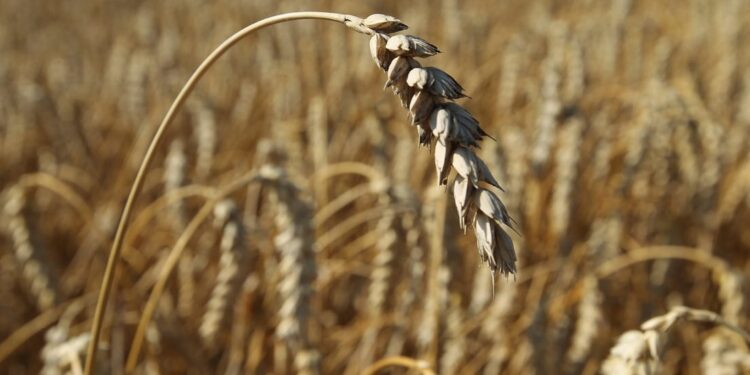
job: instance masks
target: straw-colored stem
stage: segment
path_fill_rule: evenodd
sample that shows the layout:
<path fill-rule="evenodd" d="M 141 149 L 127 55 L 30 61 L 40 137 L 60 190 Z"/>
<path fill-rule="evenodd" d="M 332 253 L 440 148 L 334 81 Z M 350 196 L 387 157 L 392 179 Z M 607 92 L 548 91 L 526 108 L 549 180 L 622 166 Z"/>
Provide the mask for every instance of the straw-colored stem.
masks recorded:
<path fill-rule="evenodd" d="M 91 339 L 87 349 L 87 353 L 84 374 L 91 375 L 96 357 L 98 344 L 109 295 L 114 286 L 114 279 L 117 262 L 119 258 L 133 205 L 142 188 L 146 172 L 161 141 L 165 131 L 186 99 L 192 91 L 199 80 L 213 64 L 222 55 L 241 39 L 259 29 L 279 23 L 295 20 L 306 19 L 316 19 L 333 21 L 347 24 L 357 17 L 342 14 L 322 12 L 295 12 L 273 16 L 252 24 L 239 31 L 227 39 L 219 46 L 203 61 L 180 91 L 155 133 L 137 172 L 122 213 L 108 259 L 94 314 L 91 330 Z"/>
<path fill-rule="evenodd" d="M 364 375 L 373 375 L 384 368 L 391 366 L 397 366 L 419 371 L 420 374 L 433 375 L 436 373 L 429 367 L 429 365 L 426 361 L 418 360 L 411 358 L 400 356 L 395 356 L 382 359 L 374 363 L 365 369 L 362 373 Z"/>

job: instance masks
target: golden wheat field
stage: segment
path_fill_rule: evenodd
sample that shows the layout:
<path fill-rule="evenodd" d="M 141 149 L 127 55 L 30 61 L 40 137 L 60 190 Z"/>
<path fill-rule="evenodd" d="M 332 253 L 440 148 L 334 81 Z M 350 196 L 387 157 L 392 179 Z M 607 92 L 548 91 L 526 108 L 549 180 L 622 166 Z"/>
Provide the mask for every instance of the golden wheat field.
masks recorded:
<path fill-rule="evenodd" d="M 0 4 L 0 374 L 750 374 L 749 276 L 750 269 L 750 2 L 739 0 L 571 0 L 257 1 L 196 0 L 73 2 L 2 0 Z M 298 10 L 343 13 L 288 16 L 265 28 L 248 30 L 201 71 L 161 128 L 166 113 L 195 69 L 226 39 L 256 20 Z M 139 194 L 126 206 L 133 185 Z"/>

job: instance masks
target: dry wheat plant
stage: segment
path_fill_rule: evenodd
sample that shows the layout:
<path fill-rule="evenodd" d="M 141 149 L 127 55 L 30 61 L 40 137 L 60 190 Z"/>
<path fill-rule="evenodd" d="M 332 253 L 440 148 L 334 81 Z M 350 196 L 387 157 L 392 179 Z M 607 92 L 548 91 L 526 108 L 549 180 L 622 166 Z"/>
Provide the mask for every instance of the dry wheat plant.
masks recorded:
<path fill-rule="evenodd" d="M 273 1 L 37 2 L 2 0 L 0 10 L 0 374 L 679 374 L 750 374 L 750 225 L 750 3 L 742 0 L 557 0 Z M 338 13 L 289 13 L 319 9 Z"/>

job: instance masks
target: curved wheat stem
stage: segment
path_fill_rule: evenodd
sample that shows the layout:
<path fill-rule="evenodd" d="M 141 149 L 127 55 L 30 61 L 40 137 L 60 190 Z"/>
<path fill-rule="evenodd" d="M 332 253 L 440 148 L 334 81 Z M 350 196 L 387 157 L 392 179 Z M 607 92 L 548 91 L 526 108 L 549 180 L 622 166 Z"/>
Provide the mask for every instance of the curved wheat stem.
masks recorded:
<path fill-rule="evenodd" d="M 114 287 L 114 278 L 116 266 L 120 256 L 124 236 L 128 228 L 128 224 L 134 203 L 142 188 L 146 172 L 151 163 L 165 131 L 197 83 L 218 58 L 243 38 L 262 28 L 284 22 L 303 19 L 316 19 L 333 21 L 342 23 L 361 32 L 365 32 L 360 18 L 342 14 L 322 12 L 295 12 L 270 17 L 251 24 L 228 38 L 207 57 L 196 70 L 181 90 L 154 134 L 143 160 L 137 172 L 122 213 L 108 259 L 94 315 L 91 331 L 91 340 L 88 345 L 84 372 L 85 375 L 91 375 L 96 358 L 98 343 L 109 294 Z"/>

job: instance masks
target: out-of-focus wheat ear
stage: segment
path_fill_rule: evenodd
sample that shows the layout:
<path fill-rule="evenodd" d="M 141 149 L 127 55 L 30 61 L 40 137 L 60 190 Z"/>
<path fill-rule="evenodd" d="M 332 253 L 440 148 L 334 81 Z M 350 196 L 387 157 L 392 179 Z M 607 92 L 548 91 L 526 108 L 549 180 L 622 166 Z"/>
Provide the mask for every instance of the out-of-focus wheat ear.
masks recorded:
<path fill-rule="evenodd" d="M 405 288 L 396 300 L 397 304 L 395 310 L 396 318 L 395 329 L 389 340 L 386 352 L 387 356 L 401 355 L 407 339 L 407 328 L 410 317 L 414 315 L 410 312 L 419 302 L 424 283 L 425 268 L 424 249 L 420 241 L 422 234 L 420 207 L 421 202 L 416 198 L 413 191 L 406 186 L 397 186 L 395 190 L 398 204 L 412 208 L 400 215 L 400 225 L 404 233 L 404 240 L 408 255 L 406 265 L 403 269 L 407 271 Z M 403 317 L 403 321 L 398 318 Z"/>
<path fill-rule="evenodd" d="M 508 169 L 508 180 L 506 184 L 508 185 L 508 196 L 509 198 L 507 202 L 511 212 L 521 212 L 521 207 L 522 199 L 526 182 L 526 175 L 528 171 L 526 139 L 521 130 L 514 126 L 506 128 L 504 135 L 499 140 L 504 155 L 507 161 Z"/>
<path fill-rule="evenodd" d="M 488 375 L 499 374 L 503 364 L 513 351 L 510 340 L 511 338 L 507 335 L 498 333 L 503 331 L 509 316 L 513 309 L 515 299 L 518 293 L 518 288 L 516 283 L 502 283 L 498 289 L 496 295 L 489 308 L 488 317 L 481 326 L 479 332 L 480 336 L 490 344 L 489 360 L 485 367 L 483 374 Z"/>
<path fill-rule="evenodd" d="M 42 351 L 42 356 L 44 367 L 39 373 L 43 375 L 50 375 L 65 374 L 69 373 L 78 374 L 82 373 L 82 365 L 81 356 L 89 342 L 90 336 L 87 332 L 73 337 L 68 337 L 65 332 L 55 330 L 57 326 L 48 331 L 46 336 L 48 339 L 47 343 Z"/>
<path fill-rule="evenodd" d="M 736 214 L 738 209 L 744 201 L 750 202 L 750 159 L 746 159 L 738 169 L 732 179 L 727 188 L 720 198 L 718 205 L 717 212 L 719 224 L 730 222 Z"/>
<path fill-rule="evenodd" d="M 171 142 L 168 153 L 166 157 L 164 171 L 164 187 L 165 193 L 171 192 L 185 185 L 186 181 L 186 177 L 187 159 L 185 153 L 184 144 L 182 140 L 178 139 Z M 184 204 L 182 200 L 178 200 L 169 205 L 169 211 L 170 221 L 173 225 L 173 229 L 177 234 L 181 233 L 185 226 L 187 221 Z"/>
<path fill-rule="evenodd" d="M 152 61 L 151 57 L 144 50 L 139 50 L 131 54 L 127 66 L 127 70 L 124 81 L 124 93 L 121 97 L 121 110 L 126 113 L 134 125 L 143 119 L 146 114 L 146 105 L 148 90 L 148 83 Z"/>
<path fill-rule="evenodd" d="M 14 254 L 20 268 L 27 290 L 35 300 L 38 308 L 43 311 L 54 306 L 59 297 L 57 289 L 58 282 L 45 262 L 43 250 L 37 242 L 36 237 L 24 212 L 27 204 L 26 193 L 22 187 L 12 186 L 2 195 L 3 209 L 2 213 L 5 217 L 6 231 L 13 240 Z"/>
<path fill-rule="evenodd" d="M 578 314 L 573 335 L 569 349 L 566 354 L 571 373 L 580 373 L 590 353 L 603 321 L 602 310 L 602 295 L 598 287 L 598 281 L 595 277 L 587 276 L 583 282 L 580 301 L 578 307 Z"/>
<path fill-rule="evenodd" d="M 73 320 L 85 305 L 81 301 L 73 303 L 67 307 L 56 324 L 45 331 L 45 345 L 41 348 L 40 355 L 43 366 L 39 373 L 43 375 L 52 375 L 72 373 L 77 374 L 81 374 L 81 356 L 87 345 L 90 337 L 89 333 L 85 333 L 71 337 L 70 331 Z"/>
<path fill-rule="evenodd" d="M 311 157 L 315 170 L 322 170 L 328 163 L 329 136 L 328 131 L 328 116 L 325 97 L 321 96 L 317 96 L 310 101 L 307 117 L 307 126 L 309 134 L 311 146 L 309 148 L 311 153 Z M 318 204 L 323 204 L 328 201 L 328 186 L 324 179 L 314 186 L 314 190 Z"/>
<path fill-rule="evenodd" d="M 404 185 L 395 186 L 395 194 L 398 204 L 411 208 L 400 215 L 400 225 L 404 234 L 405 249 L 410 253 L 403 268 L 406 272 L 403 292 L 397 294 L 395 312 L 396 316 L 410 316 L 419 304 L 421 293 L 418 292 L 423 290 L 425 270 L 424 248 L 420 240 L 422 236 L 422 230 L 421 203 L 410 188 Z M 402 355 L 410 329 L 406 321 L 396 321 L 393 333 L 389 339 L 386 356 Z"/>
<path fill-rule="evenodd" d="M 592 178 L 598 181 L 604 181 L 608 176 L 611 170 L 611 162 L 613 143 L 617 135 L 611 128 L 609 111 L 603 109 L 593 117 L 591 124 L 590 131 L 591 136 L 598 140 L 594 150 L 591 163 Z"/>
<path fill-rule="evenodd" d="M 319 373 L 319 355 L 308 335 L 308 327 L 311 322 L 311 300 L 317 272 L 313 238 L 312 207 L 299 197 L 300 193 L 296 186 L 289 181 L 282 169 L 266 166 L 261 169 L 260 176 L 270 189 L 271 199 L 276 207 L 275 223 L 277 231 L 274 241 L 280 259 L 279 270 L 281 277 L 279 284 L 279 293 L 281 298 L 280 319 L 275 331 L 294 356 L 294 365 L 298 373 L 310 374 Z"/>
<path fill-rule="evenodd" d="M 746 374 L 750 372 L 750 354 L 742 343 L 737 341 L 724 330 L 717 328 L 703 341 L 703 356 L 701 360 L 701 369 L 703 374 Z"/>
<path fill-rule="evenodd" d="M 500 111 L 508 112 L 511 108 L 515 99 L 521 71 L 521 65 L 525 57 L 524 52 L 525 41 L 520 34 L 514 34 L 510 39 L 503 50 L 500 81 L 498 87 L 497 103 Z"/>
<path fill-rule="evenodd" d="M 465 322 L 463 307 L 462 309 L 460 295 L 455 293 L 450 296 L 447 308 L 446 318 L 445 339 L 443 348 L 443 352 L 440 359 L 440 372 L 446 374 L 459 374 L 459 367 L 466 353 L 466 340 L 465 335 L 462 331 L 464 320 Z"/>
<path fill-rule="evenodd" d="M 197 100 L 192 103 L 191 109 L 192 123 L 194 130 L 194 138 L 197 145 L 196 150 L 195 176 L 200 181 L 205 181 L 211 173 L 211 169 L 214 163 L 217 141 L 216 119 L 212 109 L 208 104 L 199 100 Z"/>
<path fill-rule="evenodd" d="M 199 328 L 199 332 L 204 344 L 208 348 L 215 347 L 218 333 L 228 320 L 228 316 L 231 312 L 233 304 L 239 294 L 246 267 L 247 251 L 245 240 L 244 225 L 242 221 L 242 216 L 233 201 L 225 200 L 215 205 L 214 212 L 217 225 L 222 228 L 222 235 L 220 245 L 220 254 L 218 275 Z"/>
<path fill-rule="evenodd" d="M 624 333 L 618 338 L 616 343 L 612 348 L 609 355 L 603 364 L 601 369 L 602 373 L 606 375 L 649 374 L 658 373 L 659 366 L 657 348 L 657 342 L 660 338 L 656 331 L 649 331 L 645 333 L 637 330 L 631 330 Z"/>
<path fill-rule="evenodd" d="M 571 35 L 568 42 L 568 47 L 565 52 L 565 68 L 566 68 L 564 85 L 562 91 L 562 98 L 568 103 L 574 103 L 578 101 L 583 94 L 585 86 L 585 67 L 583 47 L 578 37 Z"/>
<path fill-rule="evenodd" d="M 646 371 L 652 373 L 659 370 L 661 363 L 660 353 L 663 351 L 663 347 L 670 333 L 676 324 L 680 322 L 693 322 L 703 324 L 708 323 L 716 325 L 721 325 L 735 332 L 745 340 L 746 344 L 750 344 L 750 334 L 742 328 L 711 311 L 693 309 L 682 306 L 675 306 L 668 313 L 650 319 L 641 324 L 640 330 L 632 330 L 625 333 L 619 338 L 617 343 L 611 350 L 609 355 L 602 368 L 604 374 L 640 373 L 638 371 Z"/>
<path fill-rule="evenodd" d="M 384 212 L 377 224 L 375 229 L 378 234 L 378 240 L 376 244 L 377 252 L 373 261 L 373 269 L 367 297 L 367 314 L 376 320 L 382 315 L 386 308 L 386 304 L 391 286 L 393 267 L 393 261 L 399 237 L 398 230 L 398 223 L 394 209 L 396 200 L 393 192 L 393 188 L 388 181 L 378 181 L 376 188 L 379 194 L 378 200 L 379 206 L 384 207 Z M 365 331 L 360 344 L 360 359 L 363 364 L 371 363 L 376 354 L 378 333 L 381 329 L 381 325 L 373 325 Z"/>
<path fill-rule="evenodd" d="M 732 269 L 727 265 L 721 271 L 716 270 L 712 273 L 714 280 L 718 286 L 718 292 L 719 298 L 722 304 L 721 311 L 722 317 L 727 321 L 733 324 L 744 324 L 747 320 L 743 312 L 743 308 L 745 301 L 745 294 L 743 291 L 743 284 L 744 278 L 742 273 Z"/>
<path fill-rule="evenodd" d="M 557 118 L 562 108 L 560 93 L 561 74 L 560 70 L 564 55 L 565 28 L 560 24 L 555 24 L 551 29 L 547 55 L 542 64 L 542 79 L 541 96 L 536 119 L 535 140 L 531 150 L 530 161 L 536 173 L 540 174 L 545 167 L 549 158 L 551 148 L 555 138 Z"/>
<path fill-rule="evenodd" d="M 427 293 L 423 307 L 421 320 L 417 332 L 416 340 L 420 353 L 424 353 L 431 363 L 436 364 L 438 355 L 438 340 L 440 336 L 440 317 L 446 302 L 450 272 L 449 268 L 445 264 L 445 233 L 447 200 L 440 188 L 433 188 L 429 193 L 428 200 L 433 203 L 423 205 L 424 227 L 430 238 L 430 244 Z"/>
<path fill-rule="evenodd" d="M 186 158 L 183 141 L 178 139 L 171 142 L 165 162 L 164 173 L 164 187 L 165 195 L 185 185 L 186 179 L 187 158 Z M 178 276 L 179 284 L 178 288 L 177 309 L 181 316 L 186 317 L 190 316 L 196 304 L 194 299 L 195 291 L 195 285 L 193 275 L 193 257 L 189 254 L 185 254 L 180 260 L 178 267 Z M 168 214 L 173 231 L 177 237 L 184 230 L 187 220 L 184 204 L 182 200 L 177 200 L 168 206 Z"/>
<path fill-rule="evenodd" d="M 570 213 L 572 206 L 573 190 L 577 176 L 578 162 L 580 153 L 579 150 L 583 128 L 582 120 L 573 118 L 565 123 L 561 132 L 560 140 L 556 154 L 556 178 L 553 190 L 551 205 L 549 215 L 550 230 L 556 238 L 561 238 L 567 231 L 569 225 Z"/>

